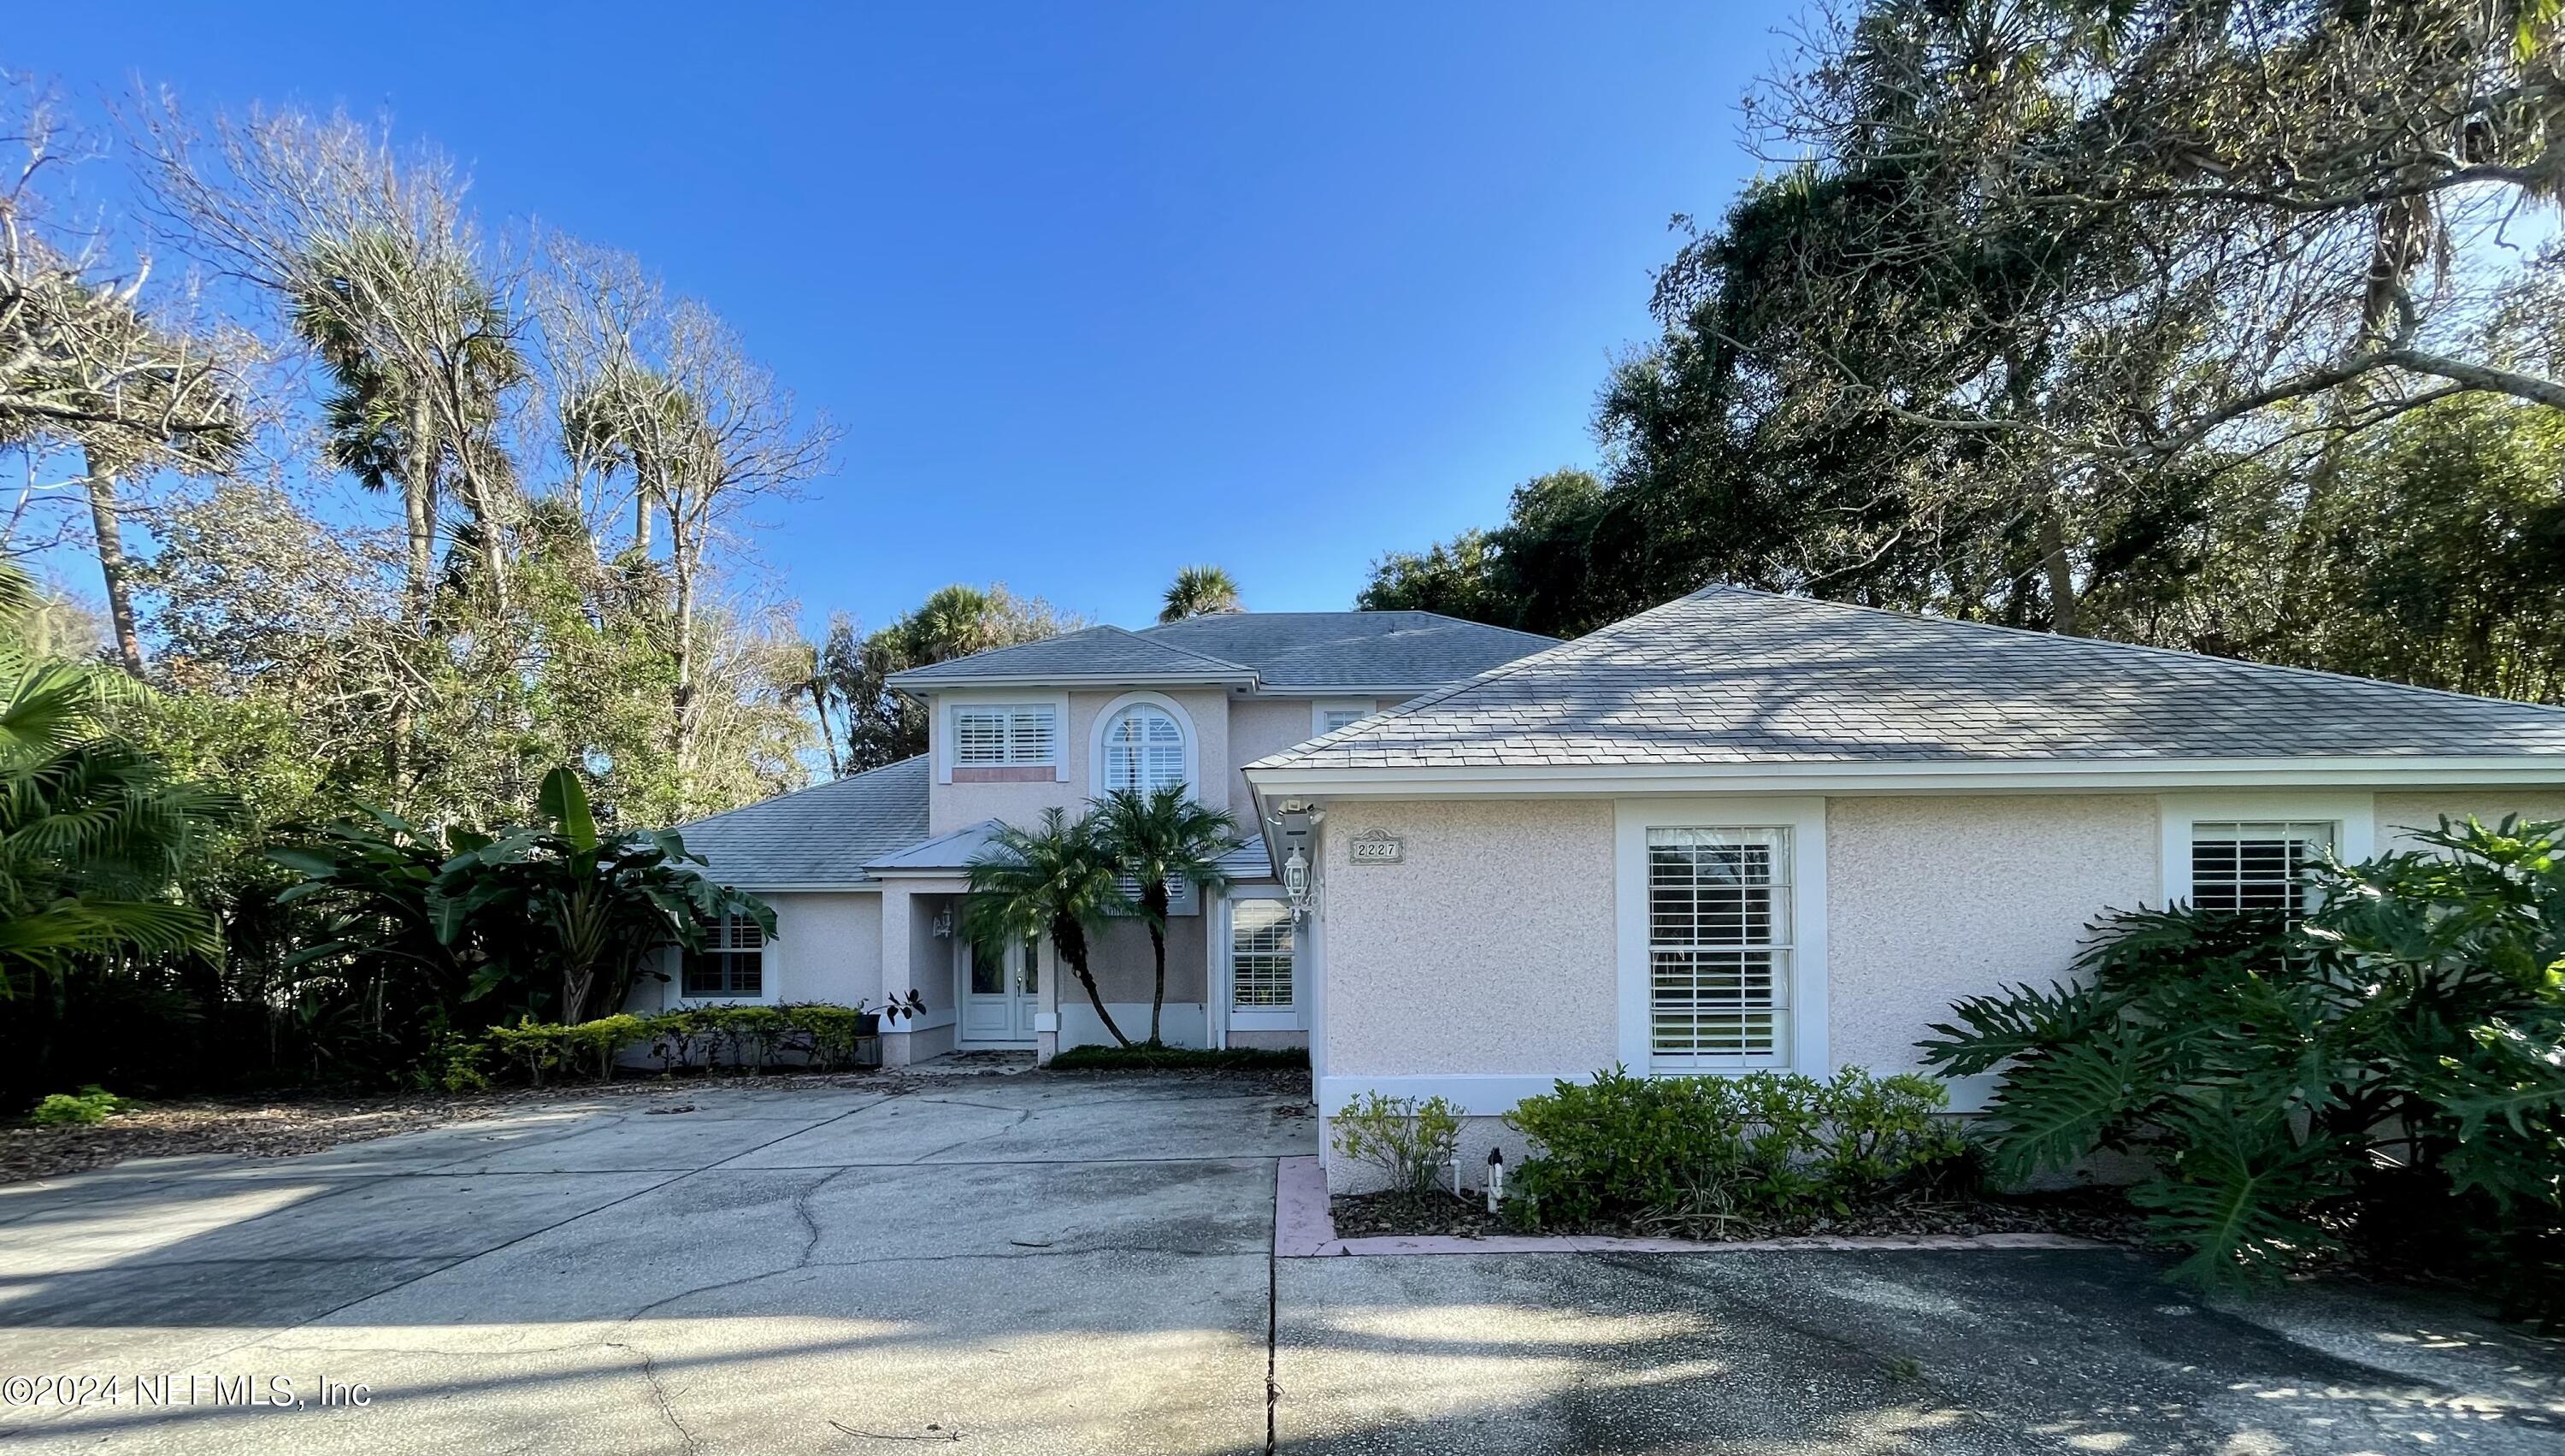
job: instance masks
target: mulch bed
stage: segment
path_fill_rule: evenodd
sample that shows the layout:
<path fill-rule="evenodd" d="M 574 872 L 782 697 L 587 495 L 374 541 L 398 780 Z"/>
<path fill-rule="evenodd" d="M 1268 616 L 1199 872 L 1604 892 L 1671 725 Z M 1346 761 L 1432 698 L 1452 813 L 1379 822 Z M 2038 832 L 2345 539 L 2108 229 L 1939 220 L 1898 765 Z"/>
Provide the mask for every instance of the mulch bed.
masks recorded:
<path fill-rule="evenodd" d="M 1955 1200 L 1936 1199 L 1890 1202 L 1846 1216 L 1689 1221 L 1539 1230 L 1545 1233 L 1686 1238 L 1716 1242 L 1801 1237 L 1898 1237 L 2042 1232 L 2118 1244 L 2143 1244 L 2142 1215 L 2111 1189 L 2080 1189 L 2050 1193 Z M 1487 1212 L 1484 1195 L 1473 1198 L 1439 1192 L 1422 1195 L 1389 1193 L 1337 1196 L 1330 1200 L 1338 1238 L 1384 1235 L 1478 1238 L 1519 1232 Z"/>

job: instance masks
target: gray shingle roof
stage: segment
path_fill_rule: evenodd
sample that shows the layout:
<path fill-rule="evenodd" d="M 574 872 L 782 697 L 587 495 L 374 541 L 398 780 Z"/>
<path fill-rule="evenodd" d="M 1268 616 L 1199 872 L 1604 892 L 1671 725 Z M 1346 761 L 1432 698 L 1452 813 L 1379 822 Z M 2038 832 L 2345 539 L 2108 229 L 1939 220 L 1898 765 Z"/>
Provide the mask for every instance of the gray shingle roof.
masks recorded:
<path fill-rule="evenodd" d="M 1240 663 L 1215 658 L 1174 643 L 1160 642 L 1119 627 L 1103 625 L 1033 642 L 1002 647 L 893 674 L 889 680 L 896 686 L 915 690 L 982 680 L 1112 678 L 1131 680 L 1251 680 L 1254 672 Z"/>
<path fill-rule="evenodd" d="M 1272 689 L 1416 690 L 1458 681 L 1553 644 L 1556 639 L 1421 611 L 1226 612 L 1137 630 L 1100 626 L 1037 642 L 996 649 L 892 675 L 891 683 L 912 692 L 990 680 L 1254 681 Z"/>
<path fill-rule="evenodd" d="M 709 872 L 722 881 L 752 888 L 840 886 L 870 880 L 864 866 L 871 860 L 925 839 L 928 825 L 928 758 L 920 755 L 884 767 L 765 801 L 678 827 L 686 848 L 709 860 Z"/>
<path fill-rule="evenodd" d="M 966 870 L 986 849 L 1002 825 L 992 818 L 876 857 L 869 861 L 869 868 L 882 871 Z"/>
<path fill-rule="evenodd" d="M 1455 682 L 1557 644 L 1554 638 L 1422 611 L 1247 612 L 1199 616 L 1144 629 L 1140 635 L 1254 667 L 1265 686 L 1277 688 L 1425 688 Z"/>
<path fill-rule="evenodd" d="M 1703 591 L 1260 762 L 1252 768 L 1336 770 L 1891 762 L 2266 758 L 2309 756 L 2459 757 L 2565 753 L 2565 710 L 2168 650 L 1945 620 L 1724 587 Z"/>

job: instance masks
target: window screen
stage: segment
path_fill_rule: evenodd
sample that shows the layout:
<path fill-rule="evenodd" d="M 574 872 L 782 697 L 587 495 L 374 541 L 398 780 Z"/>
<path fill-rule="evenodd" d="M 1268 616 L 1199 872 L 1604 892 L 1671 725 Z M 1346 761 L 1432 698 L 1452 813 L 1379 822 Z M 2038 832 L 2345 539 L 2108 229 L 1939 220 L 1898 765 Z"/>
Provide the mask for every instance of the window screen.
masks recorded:
<path fill-rule="evenodd" d="M 682 969 L 681 988 L 683 997 L 726 999 L 759 998 L 762 994 L 763 933 L 754 919 L 727 915 L 714 933 L 707 937 L 706 949 L 688 956 Z"/>
<path fill-rule="evenodd" d="M 1183 732 L 1173 717 L 1163 710 L 1146 704 L 1134 704 L 1115 713 L 1103 732 L 1103 792 L 1134 790 L 1145 793 L 1186 782 Z"/>
<path fill-rule="evenodd" d="M 1295 928 L 1287 905 L 1276 900 L 1240 900 L 1232 907 L 1231 960 L 1234 1007 L 1243 1010 L 1286 1009 L 1294 1004 L 1293 968 L 1296 944 Z"/>
<path fill-rule="evenodd" d="M 1050 765 L 1055 762 L 1056 714 L 1050 705 L 971 705 L 954 708 L 952 764 L 957 767 L 1006 767 Z"/>
<path fill-rule="evenodd" d="M 1648 833 L 1648 891 L 1652 1062 L 1665 1067 L 1783 1059 L 1787 1047 L 1792 936 L 1790 832 L 1780 828 L 1672 828 Z"/>
<path fill-rule="evenodd" d="M 2192 832 L 2193 904 L 2204 910 L 2279 910 L 2294 918 L 2307 908 L 2305 872 L 2333 847 L 2336 827 L 2330 823 L 2298 822 L 2195 822 Z"/>

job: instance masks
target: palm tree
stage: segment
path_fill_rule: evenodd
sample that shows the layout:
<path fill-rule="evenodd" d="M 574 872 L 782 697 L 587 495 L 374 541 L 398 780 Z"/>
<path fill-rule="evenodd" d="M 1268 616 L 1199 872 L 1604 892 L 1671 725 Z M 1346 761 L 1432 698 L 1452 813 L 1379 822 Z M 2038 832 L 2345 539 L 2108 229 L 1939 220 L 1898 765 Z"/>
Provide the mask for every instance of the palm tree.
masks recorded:
<path fill-rule="evenodd" d="M 401 488 L 408 535 L 408 580 L 413 610 L 423 623 L 432 598 L 438 498 L 450 487 L 476 520 L 485 574 L 503 610 L 508 603 L 503 520 L 516 487 L 504 453 L 493 440 L 507 391 L 529 377 L 506 308 L 494 289 L 459 259 L 424 252 L 415 240 L 380 232 L 313 244 L 291 307 L 292 330 L 319 355 L 336 387 L 325 405 L 330 459 L 369 489 Z"/>
<path fill-rule="evenodd" d="M 116 953 L 215 955 L 220 950 L 216 924 L 208 912 L 170 897 L 171 884 L 229 815 L 229 800 L 209 789 L 173 779 L 160 761 L 109 731 L 113 708 L 141 698 L 144 690 L 107 664 L 50 657 L 30 647 L 25 619 L 39 603 L 25 575 L 0 566 L 0 995 L 14 995 L 20 983 L 60 979 L 84 961 Z"/>
<path fill-rule="evenodd" d="M 1103 1026 L 1121 1047 L 1133 1045 L 1108 1013 L 1089 966 L 1089 935 L 1100 929 L 1107 916 L 1128 909 L 1131 903 L 1116 884 L 1114 867 L 1086 820 L 1068 822 L 1062 809 L 1050 808 L 1036 831 L 1001 826 L 970 867 L 964 931 L 977 946 L 996 948 L 1046 937 L 1079 982 Z"/>
<path fill-rule="evenodd" d="M 1166 623 L 1200 615 L 1241 612 L 1243 608 L 1236 583 L 1224 569 L 1215 565 L 1199 565 L 1182 568 L 1165 594 L 1158 621 Z"/>
<path fill-rule="evenodd" d="M 1086 823 L 1120 875 L 1138 884 L 1138 905 L 1151 937 L 1155 973 L 1149 1043 L 1159 1044 L 1166 977 L 1166 931 L 1171 900 L 1170 884 L 1189 882 L 1210 893 L 1226 883 L 1216 861 L 1241 843 L 1238 825 L 1228 814 L 1203 807 L 1192 799 L 1186 785 L 1162 787 L 1145 795 L 1135 790 L 1116 790 L 1100 801 Z"/>

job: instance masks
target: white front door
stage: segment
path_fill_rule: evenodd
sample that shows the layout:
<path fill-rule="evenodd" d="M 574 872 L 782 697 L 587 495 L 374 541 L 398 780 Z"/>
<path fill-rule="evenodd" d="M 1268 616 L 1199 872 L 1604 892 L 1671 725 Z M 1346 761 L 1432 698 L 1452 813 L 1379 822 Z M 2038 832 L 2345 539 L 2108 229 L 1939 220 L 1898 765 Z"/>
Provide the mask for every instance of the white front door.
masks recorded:
<path fill-rule="evenodd" d="M 1039 996 L 1039 962 L 1030 945 L 1015 944 L 1002 951 L 985 950 L 966 941 L 958 945 L 959 973 L 962 983 L 960 1002 L 960 1042 L 975 1046 L 1035 1046 Z"/>

